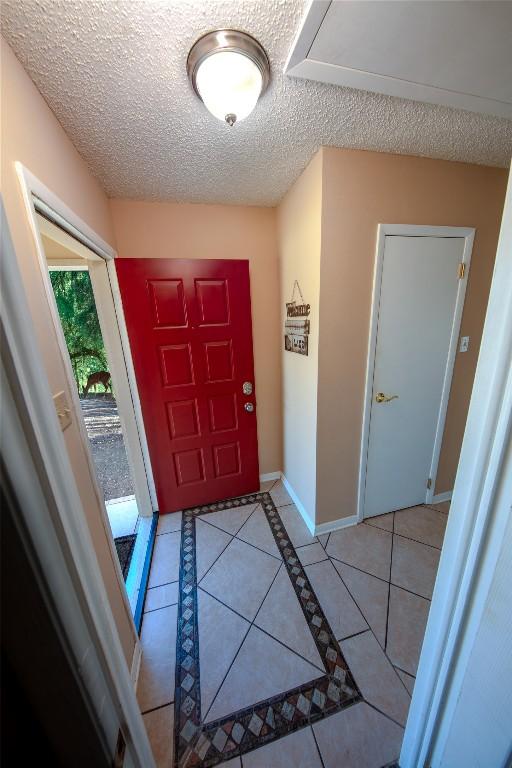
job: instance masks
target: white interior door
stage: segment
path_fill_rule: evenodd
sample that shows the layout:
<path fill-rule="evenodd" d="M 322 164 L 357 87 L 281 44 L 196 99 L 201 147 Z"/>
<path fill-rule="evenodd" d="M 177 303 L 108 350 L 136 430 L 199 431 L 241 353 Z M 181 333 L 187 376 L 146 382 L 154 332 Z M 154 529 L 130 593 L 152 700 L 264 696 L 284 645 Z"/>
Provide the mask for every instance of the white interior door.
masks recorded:
<path fill-rule="evenodd" d="M 373 516 L 425 502 L 437 431 L 439 426 L 443 388 L 450 385 L 449 353 L 452 334 L 458 334 L 459 315 L 456 311 L 459 282 L 459 264 L 463 261 L 465 237 L 404 236 L 386 235 L 385 239 L 375 353 L 364 502 L 364 517 Z M 381 395 L 393 399 L 381 401 Z"/>

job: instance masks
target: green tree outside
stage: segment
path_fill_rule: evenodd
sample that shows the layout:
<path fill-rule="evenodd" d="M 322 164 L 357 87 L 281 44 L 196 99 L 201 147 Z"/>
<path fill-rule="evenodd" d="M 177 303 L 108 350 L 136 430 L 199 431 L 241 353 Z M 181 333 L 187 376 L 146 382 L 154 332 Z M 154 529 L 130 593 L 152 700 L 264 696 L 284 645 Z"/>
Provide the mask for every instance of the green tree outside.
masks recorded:
<path fill-rule="evenodd" d="M 81 396 L 89 375 L 95 372 L 108 370 L 108 365 L 94 298 L 90 277 L 88 271 L 60 271 L 50 271 L 50 277 L 64 334 L 75 377 L 78 392 Z"/>

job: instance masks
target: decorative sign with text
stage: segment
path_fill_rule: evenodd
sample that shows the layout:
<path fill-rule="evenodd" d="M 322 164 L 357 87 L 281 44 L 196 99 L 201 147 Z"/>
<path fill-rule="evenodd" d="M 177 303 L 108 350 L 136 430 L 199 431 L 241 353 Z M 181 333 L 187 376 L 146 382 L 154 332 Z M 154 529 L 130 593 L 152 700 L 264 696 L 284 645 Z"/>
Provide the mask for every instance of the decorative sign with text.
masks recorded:
<path fill-rule="evenodd" d="M 285 322 L 285 350 L 308 356 L 308 339 L 310 331 L 310 322 L 309 318 L 310 310 L 310 305 L 305 303 L 303 297 L 300 287 L 297 280 L 295 280 L 292 293 L 291 301 L 286 303 L 287 315 Z M 296 289 L 300 297 L 300 303 L 297 303 L 295 295 Z"/>

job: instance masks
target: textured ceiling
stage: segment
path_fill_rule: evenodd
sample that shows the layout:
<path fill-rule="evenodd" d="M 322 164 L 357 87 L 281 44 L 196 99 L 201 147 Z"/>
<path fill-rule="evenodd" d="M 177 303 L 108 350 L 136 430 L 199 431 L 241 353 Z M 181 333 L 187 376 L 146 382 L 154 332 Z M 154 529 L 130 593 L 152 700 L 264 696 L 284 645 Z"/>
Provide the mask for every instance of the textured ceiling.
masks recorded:
<path fill-rule="evenodd" d="M 1 0 L 2 31 L 62 125 L 110 197 L 276 205 L 321 144 L 411 154 L 494 165 L 507 165 L 512 151 L 512 123 L 508 120 L 283 76 L 282 71 L 307 3 L 303 0 Z M 252 116 L 231 128 L 212 117 L 190 89 L 186 75 L 186 59 L 190 46 L 203 32 L 226 26 L 245 30 L 256 36 L 268 51 L 272 72 L 271 83 Z"/>

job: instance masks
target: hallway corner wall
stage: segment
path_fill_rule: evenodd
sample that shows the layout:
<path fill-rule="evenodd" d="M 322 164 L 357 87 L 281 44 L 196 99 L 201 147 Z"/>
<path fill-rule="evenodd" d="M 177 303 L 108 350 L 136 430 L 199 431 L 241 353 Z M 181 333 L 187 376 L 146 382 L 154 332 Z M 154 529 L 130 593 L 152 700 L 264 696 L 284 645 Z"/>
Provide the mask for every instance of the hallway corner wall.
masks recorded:
<path fill-rule="evenodd" d="M 319 151 L 288 192 L 278 207 L 278 227 L 277 232 L 279 252 L 280 280 L 280 305 L 281 319 L 279 339 L 282 363 L 283 423 L 283 470 L 285 477 L 303 506 L 306 514 L 313 526 L 316 522 L 317 430 L 318 360 L 320 293 L 321 224 L 322 210 L 322 151 Z M 284 325 L 286 313 L 286 302 L 290 302 L 295 280 L 299 283 L 305 302 L 311 305 L 310 320 L 309 351 L 308 356 L 284 350 Z"/>

